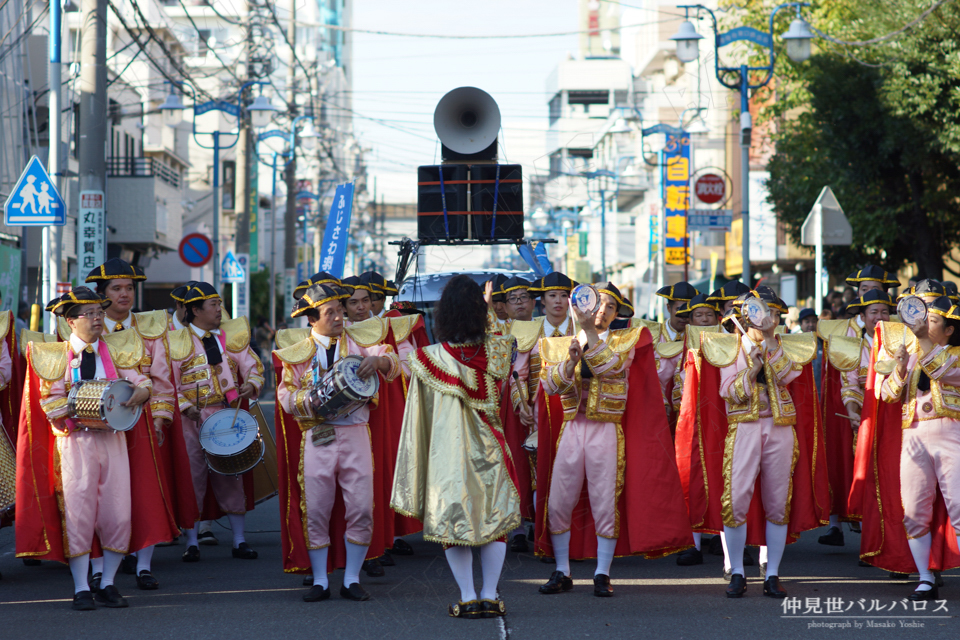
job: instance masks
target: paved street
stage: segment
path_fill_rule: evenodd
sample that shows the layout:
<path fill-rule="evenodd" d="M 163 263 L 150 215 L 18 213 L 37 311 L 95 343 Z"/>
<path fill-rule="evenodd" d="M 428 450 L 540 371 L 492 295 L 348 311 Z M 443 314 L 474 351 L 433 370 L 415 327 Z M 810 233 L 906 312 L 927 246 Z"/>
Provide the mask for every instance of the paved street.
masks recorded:
<path fill-rule="evenodd" d="M 764 598 L 756 567 L 748 568 L 748 595 L 740 601 L 725 599 L 720 557 L 706 554 L 704 566 L 678 568 L 673 557 L 649 561 L 633 558 L 613 561 L 614 599 L 603 600 L 592 597 L 592 561 L 572 564 L 576 586 L 571 593 L 543 597 L 536 590 L 553 569 L 531 555 L 508 553 L 500 588 L 509 613 L 503 621 L 449 619 L 445 607 L 459 595 L 439 546 L 414 538 L 415 556 L 397 558 L 397 565 L 377 580 L 360 575 L 373 600 L 361 604 L 338 597 L 342 571 L 331 575 L 332 599 L 323 603 L 303 604 L 301 578 L 282 573 L 277 500 L 270 500 L 249 516 L 247 539 L 261 556 L 255 561 L 233 560 L 229 551 L 230 534 L 225 519 L 214 529 L 222 545 L 202 548 L 200 564 L 188 565 L 179 561 L 184 546 L 157 548 L 153 569 L 162 586 L 157 592 L 138 592 L 132 575 L 118 575 L 117 586 L 130 602 L 129 610 L 71 611 L 72 582 L 66 566 L 49 563 L 30 569 L 15 558 L 12 529 L 0 529 L 0 618 L 3 638 L 112 638 L 124 633 L 140 638 L 255 638 L 259 640 L 300 637 L 359 639 L 490 638 L 607 638 L 668 637 L 672 638 L 829 637 L 957 637 L 960 608 L 960 569 L 945 574 L 947 585 L 941 592 L 947 611 L 914 613 L 899 602 L 911 592 L 909 584 L 890 581 L 884 571 L 857 567 L 858 535 L 847 532 L 847 547 L 820 547 L 813 531 L 788 548 L 783 565 L 784 587 L 805 606 L 784 618 L 782 602 Z M 808 598 L 820 599 L 821 618 L 803 618 Z M 840 598 L 847 617 L 837 613 L 827 615 L 827 598 Z M 864 628 L 807 628 L 810 623 L 864 624 Z M 869 627 L 867 622 L 896 624 L 894 629 Z M 900 623 L 923 622 L 924 628 L 902 628 Z M 479 580 L 479 558 L 474 567 Z"/>

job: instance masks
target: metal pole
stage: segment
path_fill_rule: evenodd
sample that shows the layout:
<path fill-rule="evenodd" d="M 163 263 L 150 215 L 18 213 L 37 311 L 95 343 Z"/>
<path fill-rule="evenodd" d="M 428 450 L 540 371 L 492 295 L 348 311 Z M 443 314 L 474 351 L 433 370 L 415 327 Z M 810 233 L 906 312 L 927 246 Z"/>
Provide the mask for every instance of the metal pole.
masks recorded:
<path fill-rule="evenodd" d="M 601 281 L 606 281 L 606 253 L 607 249 L 606 242 L 606 218 L 605 195 L 605 190 L 601 187 L 600 191 L 601 201 Z"/>
<path fill-rule="evenodd" d="M 213 286 L 219 293 L 220 289 L 220 260 L 219 256 L 220 240 L 220 226 L 219 222 L 220 212 L 220 166 L 219 155 L 220 151 L 219 130 L 212 133 L 213 139 L 213 192 L 212 197 L 213 219 L 213 257 L 212 261 L 213 265 Z"/>
<path fill-rule="evenodd" d="M 285 247 L 284 251 L 285 279 L 285 293 L 284 297 L 285 317 L 289 317 L 292 310 L 292 293 L 296 283 L 297 250 L 296 239 L 297 222 L 296 217 L 296 121 L 294 120 L 289 151 L 290 155 L 287 163 L 285 176 L 287 189 L 286 211 L 284 220 L 285 228 Z M 296 23 L 297 0 L 290 0 L 289 6 L 290 16 L 287 28 L 287 39 L 291 48 L 289 52 L 287 82 L 289 115 L 293 120 L 297 114 L 297 97 L 296 74 L 297 62 L 295 49 L 297 36 Z"/>
<path fill-rule="evenodd" d="M 664 199 L 664 155 L 662 150 L 658 152 L 658 161 L 659 169 L 658 173 L 660 182 L 660 205 L 658 217 L 659 239 L 658 255 L 657 278 L 657 291 L 665 285 L 665 209 L 663 205 Z M 658 321 L 663 322 L 664 318 L 663 299 L 654 295 L 652 298 L 656 304 L 657 315 Z"/>
<path fill-rule="evenodd" d="M 753 288 L 750 258 L 749 200 L 750 187 L 749 182 L 750 167 L 749 154 L 751 143 L 752 119 L 749 109 L 749 79 L 747 66 L 743 65 L 740 69 L 741 89 L 741 160 L 742 182 L 741 205 L 742 233 L 742 282 L 751 288 Z"/>
<path fill-rule="evenodd" d="M 49 100 L 49 126 L 48 171 L 55 188 L 62 193 L 60 182 L 58 178 L 60 172 L 61 110 L 61 77 L 62 13 L 60 3 L 57 1 L 50 4 L 48 86 L 50 95 Z M 56 295 L 56 283 L 59 277 L 61 239 L 59 226 L 50 225 L 42 228 L 43 282 L 43 298 L 40 303 L 45 304 Z M 48 324 L 45 331 L 52 332 L 52 314 L 46 314 Z M 16 304 L 20 296 L 11 303 Z"/>
<path fill-rule="evenodd" d="M 277 158 L 278 154 L 275 151 L 272 156 L 272 188 L 271 211 L 271 238 L 270 261 L 270 323 L 272 327 L 276 328 L 276 250 L 277 200 Z"/>
<path fill-rule="evenodd" d="M 818 204 L 814 206 L 816 238 L 815 263 L 815 310 L 818 316 L 823 311 L 823 295 L 824 297 L 822 271 L 823 273 L 823 244 L 822 221 L 822 206 Z"/>

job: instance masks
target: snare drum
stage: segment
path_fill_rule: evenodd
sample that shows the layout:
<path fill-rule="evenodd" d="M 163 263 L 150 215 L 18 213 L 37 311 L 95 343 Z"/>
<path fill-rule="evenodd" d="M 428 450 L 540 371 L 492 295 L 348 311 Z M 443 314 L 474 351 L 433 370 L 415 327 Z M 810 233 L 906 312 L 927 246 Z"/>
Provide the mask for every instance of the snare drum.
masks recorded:
<path fill-rule="evenodd" d="M 379 376 L 375 374 L 363 380 L 356 372 L 364 358 L 356 355 L 349 355 L 339 361 L 323 375 L 313 393 L 313 403 L 315 417 L 324 419 L 328 422 L 347 416 L 358 410 L 377 394 L 379 387 Z"/>
<path fill-rule="evenodd" d="M 263 458 L 264 446 L 260 436 L 258 423 L 254 416 L 244 410 L 224 409 L 214 413 L 204 421 L 200 429 L 199 442 L 210 470 L 223 475 L 240 475 L 254 468 Z"/>
<path fill-rule="evenodd" d="M 70 390 L 68 396 L 68 408 L 72 420 L 81 428 L 104 430 L 127 431 L 133 428 L 142 415 L 142 406 L 130 407 L 121 405 L 130 399 L 136 389 L 135 385 L 124 379 L 116 380 L 80 380 Z"/>

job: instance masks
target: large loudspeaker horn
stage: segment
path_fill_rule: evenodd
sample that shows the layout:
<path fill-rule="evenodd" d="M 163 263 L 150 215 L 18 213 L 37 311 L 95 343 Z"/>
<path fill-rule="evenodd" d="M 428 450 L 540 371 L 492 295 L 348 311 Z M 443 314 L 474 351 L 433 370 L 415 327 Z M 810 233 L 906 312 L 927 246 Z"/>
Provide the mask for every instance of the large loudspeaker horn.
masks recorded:
<path fill-rule="evenodd" d="M 472 87 L 461 87 L 448 92 L 438 103 L 434 115 L 434 127 L 439 138 L 445 147 L 461 157 L 483 155 L 485 160 L 492 146 L 493 157 L 496 157 L 496 143 L 501 124 L 500 112 L 496 102 L 489 94 L 480 89 Z"/>

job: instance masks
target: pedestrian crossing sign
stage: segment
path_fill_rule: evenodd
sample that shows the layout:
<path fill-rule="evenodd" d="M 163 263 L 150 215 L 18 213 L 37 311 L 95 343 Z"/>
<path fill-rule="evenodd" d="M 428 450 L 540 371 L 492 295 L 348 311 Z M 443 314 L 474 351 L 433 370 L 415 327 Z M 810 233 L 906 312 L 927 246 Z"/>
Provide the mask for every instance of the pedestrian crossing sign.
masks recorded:
<path fill-rule="evenodd" d="M 9 226 L 29 226 L 66 225 L 66 206 L 55 185 L 47 173 L 42 163 L 37 156 L 33 156 L 24 170 L 4 206 L 4 223 Z"/>
<path fill-rule="evenodd" d="M 232 251 L 228 251 L 221 264 L 221 280 L 225 283 L 243 283 L 246 278 L 246 272 L 242 265 Z"/>

